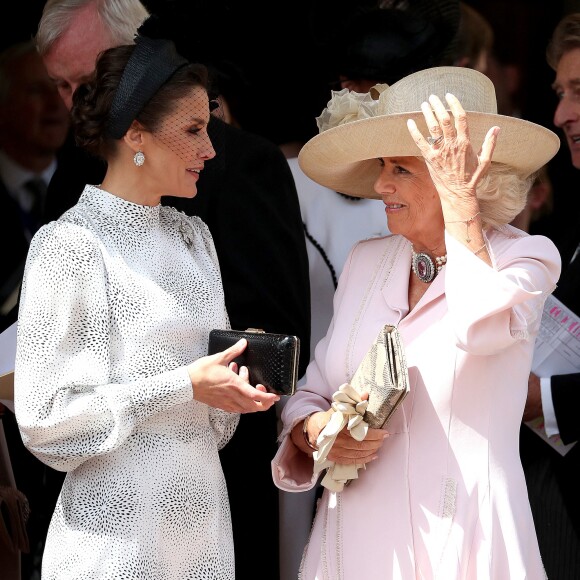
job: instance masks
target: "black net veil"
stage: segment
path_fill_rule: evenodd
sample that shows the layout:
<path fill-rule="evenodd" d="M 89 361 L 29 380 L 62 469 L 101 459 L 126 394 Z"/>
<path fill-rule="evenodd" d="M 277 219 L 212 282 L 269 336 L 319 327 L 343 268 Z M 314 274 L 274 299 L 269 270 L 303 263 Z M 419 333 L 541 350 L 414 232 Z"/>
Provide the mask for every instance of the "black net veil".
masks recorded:
<path fill-rule="evenodd" d="M 160 125 L 154 127 L 151 131 L 158 144 L 178 157 L 185 163 L 188 169 L 201 169 L 205 163 L 215 157 L 213 143 L 210 136 L 208 123 L 211 119 L 210 102 L 205 88 L 199 86 L 187 90 L 186 94 L 176 100 L 169 113 L 165 115 Z"/>
<path fill-rule="evenodd" d="M 194 171 L 203 168 L 205 161 L 214 157 L 215 153 L 207 131 L 210 114 L 210 98 L 207 91 L 207 70 L 203 65 L 191 64 L 177 52 L 172 40 L 154 38 L 138 35 L 135 40 L 135 45 L 118 83 L 107 122 L 107 132 L 112 138 L 121 139 L 135 119 L 156 139 L 157 145 L 179 157 L 188 169 Z M 143 155 L 137 155 L 136 164 L 143 162 Z"/>
<path fill-rule="evenodd" d="M 181 103 L 181 108 L 168 116 L 162 126 L 153 133 L 164 145 L 179 155 L 181 159 L 191 159 L 190 149 L 192 142 L 191 133 L 187 138 L 183 131 L 187 126 L 190 119 L 200 112 L 199 105 L 209 107 L 210 116 L 207 128 L 207 136 L 216 155 L 206 161 L 202 179 L 214 179 L 224 173 L 226 152 L 224 131 L 225 117 L 225 109 L 218 83 L 218 75 L 208 56 L 208 47 L 204 46 L 192 31 L 190 26 L 184 27 L 188 22 L 187 14 L 183 12 L 184 3 L 178 1 L 166 0 L 148 0 L 143 2 L 150 14 L 138 30 L 138 38 L 170 40 L 179 56 L 188 62 L 203 65 L 207 72 L 207 91 L 196 92 L 197 98 L 193 95 Z M 195 131 L 195 123 L 191 123 L 191 132 Z M 197 137 L 198 144 L 201 139 L 201 135 Z M 181 130 L 179 135 L 175 132 Z"/>

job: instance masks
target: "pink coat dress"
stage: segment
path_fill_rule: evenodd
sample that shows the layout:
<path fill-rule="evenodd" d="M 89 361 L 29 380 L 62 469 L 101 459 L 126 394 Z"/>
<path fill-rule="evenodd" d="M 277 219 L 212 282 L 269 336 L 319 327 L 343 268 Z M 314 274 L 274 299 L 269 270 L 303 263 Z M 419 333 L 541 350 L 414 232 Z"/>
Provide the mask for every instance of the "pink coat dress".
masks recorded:
<path fill-rule="evenodd" d="M 358 242 L 348 256 L 334 300 L 334 315 L 326 337 L 320 341 L 306 375 L 306 384 L 285 404 L 280 448 L 272 463 L 274 481 L 281 490 L 300 492 L 316 485 L 312 460 L 293 445 L 288 433 L 297 422 L 314 411 L 328 410 L 333 392 L 351 377 L 383 324 L 397 325 L 405 345 L 411 391 L 386 428 L 390 433 L 376 459 L 359 472 L 359 478 L 339 493 L 323 492 L 299 576 L 305 580 L 364 580 L 455 579 L 532 580 L 545 579 L 518 449 L 518 434 L 525 402 L 533 348 L 545 298 L 554 289 L 560 273 L 561 259 L 553 243 L 545 237 L 528 235 L 509 226 L 488 231 L 487 239 L 494 266 L 490 267 L 453 238 L 446 235 L 448 262 L 412 311 L 408 313 L 408 281 L 411 264 L 411 244 L 399 235 Z"/>

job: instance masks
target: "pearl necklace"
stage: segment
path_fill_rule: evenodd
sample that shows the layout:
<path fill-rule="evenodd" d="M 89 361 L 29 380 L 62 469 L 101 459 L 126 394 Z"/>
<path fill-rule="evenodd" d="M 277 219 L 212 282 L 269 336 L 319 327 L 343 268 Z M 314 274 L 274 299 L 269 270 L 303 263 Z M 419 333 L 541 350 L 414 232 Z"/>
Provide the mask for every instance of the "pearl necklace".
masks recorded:
<path fill-rule="evenodd" d="M 427 283 L 431 282 L 446 263 L 447 259 L 447 254 L 435 257 L 435 263 L 433 260 L 427 253 L 422 252 L 416 253 L 412 247 L 412 271 L 422 282 Z"/>

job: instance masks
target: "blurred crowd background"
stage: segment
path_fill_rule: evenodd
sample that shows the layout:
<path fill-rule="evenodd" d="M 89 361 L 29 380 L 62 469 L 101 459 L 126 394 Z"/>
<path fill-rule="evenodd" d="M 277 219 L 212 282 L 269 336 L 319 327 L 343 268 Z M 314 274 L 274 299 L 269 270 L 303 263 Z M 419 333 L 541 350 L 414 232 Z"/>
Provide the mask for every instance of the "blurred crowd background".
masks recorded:
<path fill-rule="evenodd" d="M 332 71 L 333 58 L 340 49 L 340 38 L 348 37 L 352 15 L 375 1 L 332 0 L 295 0 L 283 3 L 260 0 L 241 2 L 233 0 L 196 0 L 188 3 L 188 12 L 178 24 L 204 54 L 200 54 L 201 60 L 216 62 L 223 76 L 222 91 L 228 100 L 235 123 L 250 131 L 263 135 L 278 144 L 297 142 L 302 143 L 317 133 L 315 119 L 330 98 L 330 89 L 338 87 Z M 545 50 L 550 35 L 562 15 L 580 10 L 580 0 L 467 0 L 469 4 L 488 20 L 494 32 L 493 55 L 503 77 L 503 90 L 507 91 L 504 114 L 514 114 L 554 129 L 552 120 L 556 97 L 550 87 L 555 73 L 546 65 Z M 564 220 L 575 219 L 580 197 L 567 194 L 575 178 L 564 146 L 548 168 L 554 192 L 554 211 L 532 224 L 531 231 L 556 235 Z M 14 2 L 10 10 L 15 15 L 1 20 L 0 48 L 34 36 L 45 0 Z"/>
<path fill-rule="evenodd" d="M 377 0 L 296 0 L 280 3 L 263 0 L 238 1 L 232 0 L 192 0 L 188 2 L 169 0 L 148 0 L 145 4 L 154 11 L 159 6 L 179 13 L 171 37 L 182 36 L 191 48 L 188 58 L 214 64 L 220 72 L 220 91 L 227 101 L 232 124 L 267 138 L 282 147 L 288 158 L 296 155 L 299 147 L 318 132 L 315 119 L 329 101 L 331 89 L 340 89 L 334 65 L 343 57 L 344 39 L 353 39 L 356 15 L 377 4 Z M 557 97 L 551 87 L 555 72 L 546 64 L 545 52 L 549 38 L 559 20 L 566 14 L 580 11 L 580 0 L 467 0 L 463 2 L 483 16 L 493 31 L 493 43 L 487 73 L 495 83 L 500 113 L 517 116 L 543 125 L 563 135 L 552 123 Z M 577 171 L 570 165 L 568 148 L 563 146 L 546 169 L 545 178 L 551 190 L 550 199 L 528 225 L 530 233 L 545 234 L 557 242 L 560 233 L 575 227 L 580 206 L 580 196 L 573 194 L 578 185 Z M 10 3 L 12 16 L 0 19 L 0 50 L 16 42 L 31 39 L 36 32 L 45 0 L 28 0 Z M 474 34 L 481 32 L 481 26 L 476 23 Z"/>
<path fill-rule="evenodd" d="M 243 2 L 232 0 L 192 0 L 187 14 L 180 24 L 185 32 L 212 54 L 199 55 L 222 65 L 225 74 L 230 73 L 231 93 L 236 96 L 240 123 L 248 129 L 263 134 L 278 143 L 307 138 L 316 132 L 315 118 L 326 104 L 332 84 L 332 53 L 338 49 L 341 35 L 348 35 L 352 14 L 366 5 L 377 4 L 372 0 L 325 0 L 321 1 L 303 0 L 281 3 L 262 0 Z M 551 126 L 555 98 L 550 88 L 553 75 L 545 61 L 545 48 L 550 35 L 559 19 L 566 13 L 580 10 L 580 0 L 466 0 L 489 21 L 494 32 L 494 55 L 503 64 L 515 65 L 521 72 L 521 84 L 512 98 L 522 117 Z M 15 15 L 1 20 L 1 48 L 34 36 L 45 0 L 27 0 L 13 3 L 9 11 Z"/>

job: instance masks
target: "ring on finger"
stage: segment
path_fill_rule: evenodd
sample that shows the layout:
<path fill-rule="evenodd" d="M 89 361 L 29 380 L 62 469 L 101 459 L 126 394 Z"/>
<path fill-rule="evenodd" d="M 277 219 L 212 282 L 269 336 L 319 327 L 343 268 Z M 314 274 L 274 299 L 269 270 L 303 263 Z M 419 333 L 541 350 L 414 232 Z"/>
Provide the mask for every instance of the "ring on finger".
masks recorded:
<path fill-rule="evenodd" d="M 431 136 L 427 137 L 427 142 L 432 146 L 437 144 L 444 140 L 444 136 L 442 135 L 438 136 L 440 137 L 435 138 Z"/>

